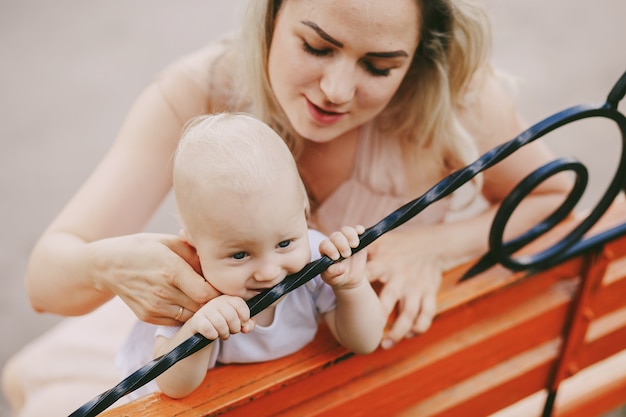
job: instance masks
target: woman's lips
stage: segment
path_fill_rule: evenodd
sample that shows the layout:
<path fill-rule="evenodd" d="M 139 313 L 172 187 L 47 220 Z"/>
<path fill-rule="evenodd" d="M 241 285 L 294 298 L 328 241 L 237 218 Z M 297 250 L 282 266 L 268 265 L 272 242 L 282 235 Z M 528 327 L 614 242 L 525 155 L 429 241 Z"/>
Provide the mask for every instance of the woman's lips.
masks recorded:
<path fill-rule="evenodd" d="M 323 109 L 317 106 L 307 99 L 306 101 L 309 112 L 312 118 L 317 122 L 321 124 L 328 125 L 335 123 L 347 113 L 343 113 L 328 111 Z"/>

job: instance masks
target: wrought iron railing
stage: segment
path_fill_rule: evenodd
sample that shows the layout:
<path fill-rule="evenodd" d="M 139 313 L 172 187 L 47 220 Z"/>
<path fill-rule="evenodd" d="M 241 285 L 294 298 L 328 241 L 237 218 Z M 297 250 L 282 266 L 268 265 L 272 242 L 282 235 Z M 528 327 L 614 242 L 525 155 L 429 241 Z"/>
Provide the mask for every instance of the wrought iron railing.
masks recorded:
<path fill-rule="evenodd" d="M 626 233 L 626 223 L 590 237 L 584 236 L 607 210 L 618 194 L 626 190 L 626 118 L 617 108 L 626 93 L 626 71 L 611 90 L 604 104 L 598 105 L 581 105 L 569 108 L 553 115 L 534 125 L 513 139 L 485 153 L 473 163 L 449 175 L 421 196 L 399 208 L 376 224 L 370 227 L 360 236 L 361 244 L 352 253 L 360 251 L 385 233 L 401 225 L 421 212 L 431 204 L 448 196 L 483 171 L 498 163 L 524 146 L 565 125 L 579 120 L 591 118 L 604 118 L 615 122 L 621 134 L 622 148 L 617 170 L 605 193 L 585 218 L 564 237 L 553 245 L 534 254 L 514 257 L 516 252 L 550 230 L 569 215 L 576 206 L 587 186 L 588 174 L 586 167 L 578 161 L 570 158 L 561 158 L 544 165 L 522 180 L 502 202 L 491 225 L 488 252 L 464 274 L 461 280 L 466 280 L 498 263 L 512 270 L 543 270 L 602 245 Z M 564 171 L 572 171 L 576 178 L 573 188 L 560 206 L 542 221 L 521 236 L 507 242 L 503 242 L 503 233 L 507 222 L 518 205 L 535 187 L 553 175 Z M 148 383 L 180 360 L 198 351 L 212 342 L 197 333 L 165 355 L 150 362 L 115 386 L 76 410 L 70 417 L 87 417 L 99 414 L 120 398 Z M 258 314 L 285 294 L 304 284 L 336 262 L 326 256 L 308 264 L 299 272 L 287 277 L 280 283 L 247 301 L 252 316 Z M 547 403 L 543 415 L 550 415 L 552 404 Z"/>

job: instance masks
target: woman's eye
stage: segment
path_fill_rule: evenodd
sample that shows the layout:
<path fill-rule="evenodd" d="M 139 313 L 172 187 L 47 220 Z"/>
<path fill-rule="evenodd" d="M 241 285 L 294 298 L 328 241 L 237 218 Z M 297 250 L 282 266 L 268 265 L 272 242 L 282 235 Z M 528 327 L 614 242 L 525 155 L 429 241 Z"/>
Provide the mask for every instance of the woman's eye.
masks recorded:
<path fill-rule="evenodd" d="M 304 51 L 314 56 L 324 56 L 328 55 L 331 51 L 328 49 L 318 49 L 314 48 L 307 43 L 303 41 L 303 47 Z"/>
<path fill-rule="evenodd" d="M 288 247 L 291 243 L 291 240 L 287 240 L 280 242 L 278 245 L 279 248 L 284 248 Z"/>
<path fill-rule="evenodd" d="M 381 69 L 368 62 L 364 61 L 363 65 L 367 71 L 371 74 L 375 76 L 387 76 L 391 73 L 389 68 Z"/>
<path fill-rule="evenodd" d="M 240 260 L 244 259 L 248 254 L 245 252 L 237 252 L 230 256 L 234 259 L 239 260 Z"/>

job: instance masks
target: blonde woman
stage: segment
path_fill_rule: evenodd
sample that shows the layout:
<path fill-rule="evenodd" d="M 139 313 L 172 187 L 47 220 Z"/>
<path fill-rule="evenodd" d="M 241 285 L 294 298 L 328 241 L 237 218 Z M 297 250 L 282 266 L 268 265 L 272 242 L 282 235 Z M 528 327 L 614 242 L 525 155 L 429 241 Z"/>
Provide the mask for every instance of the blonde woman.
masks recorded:
<path fill-rule="evenodd" d="M 482 153 L 520 133 L 524 127 L 510 98 L 504 93 L 489 66 L 490 39 L 488 22 L 482 6 L 474 0 L 282 0 L 250 0 L 240 34 L 227 37 L 168 67 L 137 99 L 111 148 L 93 174 L 42 235 L 32 253 L 26 279 L 29 297 L 34 309 L 68 316 L 86 315 L 33 342 L 9 362 L 4 373 L 5 392 L 18 415 L 64 415 L 115 383 L 115 375 L 96 370 L 96 365 L 109 370 L 120 339 L 103 326 L 116 316 L 116 329 L 130 325 L 133 315 L 148 323 L 172 325 L 188 320 L 200 307 L 218 294 L 199 273 L 197 255 L 177 236 L 140 233 L 171 188 L 171 160 L 183 125 L 198 114 L 226 111 L 245 111 L 255 114 L 283 137 L 294 155 L 312 205 L 311 225 L 327 233 L 349 223 L 369 226 Z M 383 284 L 379 297 L 387 315 L 397 304 L 400 314 L 382 340 L 383 349 L 428 329 L 436 312 L 436 297 L 443 270 L 485 252 L 488 230 L 496 207 L 522 177 L 551 157 L 544 145 L 535 142 L 484 173 L 474 186 L 491 206 L 471 218 L 450 223 L 444 221 L 451 205 L 448 199 L 436 203 L 401 228 L 386 234 L 368 248 L 367 277 Z M 544 216 L 569 188 L 567 180 L 555 178 L 537 187 L 507 228 L 513 235 Z M 55 367 L 51 369 L 44 359 L 54 355 Z"/>

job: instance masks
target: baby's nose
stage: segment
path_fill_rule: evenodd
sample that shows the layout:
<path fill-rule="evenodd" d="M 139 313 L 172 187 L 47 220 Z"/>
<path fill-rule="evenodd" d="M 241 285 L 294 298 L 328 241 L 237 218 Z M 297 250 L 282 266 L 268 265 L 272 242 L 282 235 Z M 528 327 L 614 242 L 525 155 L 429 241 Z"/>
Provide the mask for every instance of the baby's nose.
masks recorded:
<path fill-rule="evenodd" d="M 282 270 L 281 266 L 275 262 L 267 261 L 263 261 L 259 266 L 254 276 L 255 280 L 259 281 L 264 282 L 272 281 L 280 277 Z"/>

